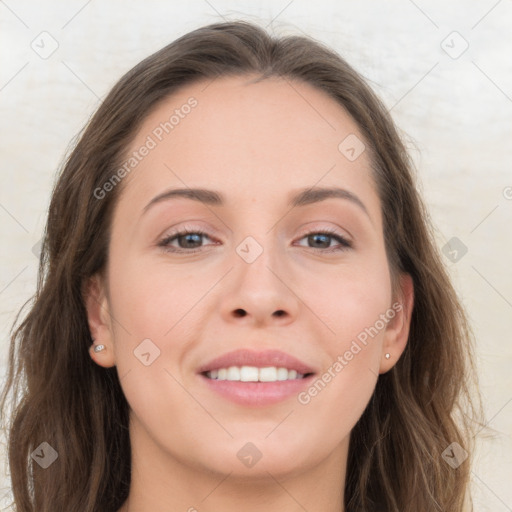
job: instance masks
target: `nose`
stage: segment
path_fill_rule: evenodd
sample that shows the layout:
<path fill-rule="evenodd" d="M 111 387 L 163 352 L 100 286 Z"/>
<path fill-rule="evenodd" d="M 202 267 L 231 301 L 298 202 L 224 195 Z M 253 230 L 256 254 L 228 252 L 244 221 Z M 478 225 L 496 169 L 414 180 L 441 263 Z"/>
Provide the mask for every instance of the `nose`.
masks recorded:
<path fill-rule="evenodd" d="M 298 281 L 292 276 L 292 271 L 284 262 L 284 257 L 269 247 L 264 247 L 262 252 L 254 261 L 235 255 L 233 269 L 230 273 L 229 283 L 221 300 L 221 310 L 225 321 L 249 324 L 259 327 L 272 324 L 285 325 L 295 320 L 298 314 L 300 306 L 300 300 L 294 291 L 293 281 Z"/>

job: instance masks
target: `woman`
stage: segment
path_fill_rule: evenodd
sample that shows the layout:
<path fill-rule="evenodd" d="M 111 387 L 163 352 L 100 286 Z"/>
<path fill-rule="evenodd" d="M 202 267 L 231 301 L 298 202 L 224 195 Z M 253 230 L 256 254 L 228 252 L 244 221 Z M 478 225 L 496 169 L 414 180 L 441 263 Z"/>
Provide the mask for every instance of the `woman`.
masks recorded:
<path fill-rule="evenodd" d="M 13 334 L 3 408 L 12 394 L 9 458 L 14 497 L 18 511 L 257 511 L 463 511 L 469 504 L 472 404 L 469 389 L 474 376 L 470 332 L 465 315 L 440 260 L 422 202 L 415 188 L 410 160 L 386 109 L 356 72 L 334 52 L 304 37 L 274 38 L 247 22 L 213 24 L 189 33 L 138 64 L 119 81 L 96 112 L 64 166 L 53 193 L 42 252 L 39 286 L 29 313 Z"/>

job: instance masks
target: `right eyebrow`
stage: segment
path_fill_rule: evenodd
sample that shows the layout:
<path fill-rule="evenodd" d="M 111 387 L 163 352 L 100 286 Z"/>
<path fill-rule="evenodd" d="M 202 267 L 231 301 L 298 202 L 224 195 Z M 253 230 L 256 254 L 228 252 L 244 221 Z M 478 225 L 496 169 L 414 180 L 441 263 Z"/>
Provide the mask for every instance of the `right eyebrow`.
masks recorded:
<path fill-rule="evenodd" d="M 225 202 L 222 194 L 216 191 L 202 188 L 186 188 L 184 189 L 170 189 L 154 197 L 143 209 L 143 214 L 152 206 L 160 202 L 174 198 L 185 198 L 205 203 L 206 204 L 214 206 L 222 206 Z"/>

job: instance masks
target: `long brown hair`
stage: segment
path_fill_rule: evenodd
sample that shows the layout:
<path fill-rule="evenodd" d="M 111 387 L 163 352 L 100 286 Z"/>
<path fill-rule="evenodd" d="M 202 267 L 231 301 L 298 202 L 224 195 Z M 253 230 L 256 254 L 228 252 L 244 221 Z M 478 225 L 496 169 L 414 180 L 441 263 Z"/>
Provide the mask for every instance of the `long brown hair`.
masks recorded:
<path fill-rule="evenodd" d="M 229 75 L 254 75 L 306 82 L 329 95 L 346 109 L 358 125 L 371 155 L 372 170 L 382 207 L 386 248 L 393 277 L 404 271 L 413 277 L 415 299 L 408 345 L 393 369 L 379 377 L 373 397 L 351 434 L 344 495 L 346 510 L 401 512 L 434 511 L 461 512 L 468 493 L 472 447 L 472 420 L 480 411 L 474 405 L 473 339 L 464 313 L 437 250 L 427 214 L 416 188 L 412 163 L 387 110 L 357 72 L 336 53 L 311 39 L 295 36 L 277 39 L 248 22 L 229 22 L 202 27 L 182 37 L 139 63 L 116 84 L 87 125 L 63 166 L 52 196 L 41 254 L 37 291 L 22 322 L 16 320 L 11 341 L 8 372 L 1 400 L 3 419 L 8 435 L 9 465 L 17 512 L 96 512 L 117 510 L 127 498 L 130 484 L 130 441 L 128 431 L 128 408 L 115 367 L 106 370 L 92 361 L 88 352 L 91 340 L 83 298 L 84 285 L 90 277 L 105 270 L 113 209 L 122 187 L 116 187 L 100 200 L 93 193 L 112 177 L 143 120 L 159 102 L 187 84 Z M 30 457 L 34 450 L 49 450 L 45 441 L 57 452 L 57 462 L 44 469 Z M 442 453 L 453 448 L 455 442 L 471 456 L 454 469 Z"/>

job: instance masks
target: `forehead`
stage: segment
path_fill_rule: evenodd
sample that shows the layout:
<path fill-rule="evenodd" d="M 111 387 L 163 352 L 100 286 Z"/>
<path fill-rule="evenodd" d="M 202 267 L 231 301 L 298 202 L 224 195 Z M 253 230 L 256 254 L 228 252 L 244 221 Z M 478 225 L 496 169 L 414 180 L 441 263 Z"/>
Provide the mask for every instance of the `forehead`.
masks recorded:
<path fill-rule="evenodd" d="M 247 192 L 253 202 L 260 197 L 275 198 L 297 188 L 311 186 L 342 186 L 359 193 L 373 189 L 368 156 L 366 150 L 355 160 L 350 160 L 344 152 L 343 140 L 358 141 L 361 147 L 363 138 L 357 125 L 343 107 L 322 91 L 308 84 L 283 78 L 273 78 L 257 81 L 254 76 L 221 77 L 188 85 L 159 103 L 143 122 L 124 159 L 148 147 L 123 182 L 123 195 L 130 201 L 142 196 L 147 198 L 170 186 L 215 188 L 224 190 L 228 198 Z"/>

